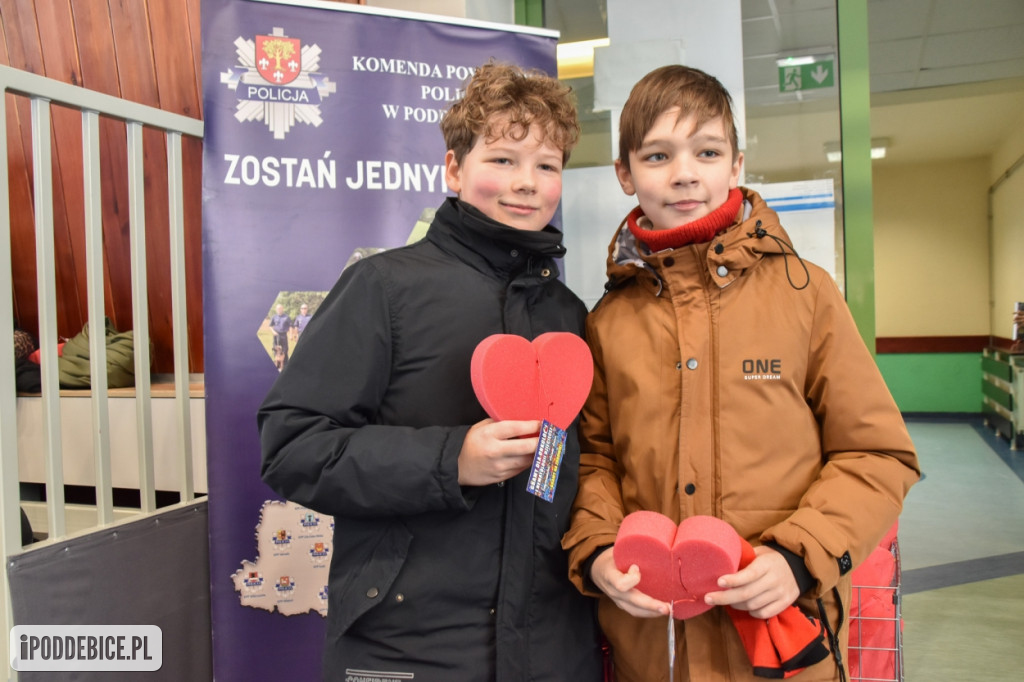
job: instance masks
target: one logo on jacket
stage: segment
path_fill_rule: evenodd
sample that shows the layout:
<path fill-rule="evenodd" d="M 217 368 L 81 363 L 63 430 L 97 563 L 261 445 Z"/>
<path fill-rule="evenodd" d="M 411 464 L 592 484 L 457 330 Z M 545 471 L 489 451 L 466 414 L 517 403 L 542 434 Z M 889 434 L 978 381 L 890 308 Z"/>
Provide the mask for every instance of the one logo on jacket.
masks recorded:
<path fill-rule="evenodd" d="M 303 45 L 300 39 L 285 35 L 283 29 L 275 27 L 269 35 L 258 35 L 252 40 L 240 36 L 234 41 L 238 63 L 220 74 L 220 81 L 239 96 L 234 116 L 240 122 L 262 121 L 271 131 L 275 139 L 283 139 L 297 121 L 318 127 L 323 123 L 319 105 L 328 96 L 336 91 L 336 84 L 318 72 L 321 50 L 317 45 Z"/>
<path fill-rule="evenodd" d="M 275 589 L 280 593 L 287 593 L 293 591 L 295 588 L 296 583 L 290 576 L 286 575 L 284 576 L 280 576 L 278 580 L 275 584 Z"/>
<path fill-rule="evenodd" d="M 742 372 L 745 381 L 781 380 L 782 364 L 782 359 L 762 359 L 744 359 L 742 362 Z"/>

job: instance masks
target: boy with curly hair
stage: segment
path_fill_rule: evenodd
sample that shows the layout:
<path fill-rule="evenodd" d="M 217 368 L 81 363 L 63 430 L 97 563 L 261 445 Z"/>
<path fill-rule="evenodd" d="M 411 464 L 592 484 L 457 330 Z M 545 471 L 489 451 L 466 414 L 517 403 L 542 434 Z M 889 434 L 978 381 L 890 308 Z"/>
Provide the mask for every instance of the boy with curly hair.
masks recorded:
<path fill-rule="evenodd" d="M 494 62 L 481 66 L 440 123 L 446 144 L 445 180 L 455 194 L 441 205 L 422 241 L 362 259 L 348 267 L 307 326 L 293 356 L 261 406 L 258 417 L 263 454 L 262 479 L 283 497 L 335 517 L 335 536 L 329 583 L 328 631 L 324 659 L 324 679 L 370 678 L 460 681 L 599 680 L 602 673 L 593 607 L 567 580 L 567 559 L 560 546 L 576 489 L 579 448 L 571 431 L 554 501 L 549 503 L 525 491 L 540 423 L 488 420 L 473 392 L 470 375 L 471 355 L 479 342 L 494 333 L 517 334 L 530 339 L 549 331 L 583 332 L 586 307 L 559 279 L 555 259 L 563 255 L 562 234 L 549 225 L 561 198 L 561 173 L 580 132 L 570 90 L 544 74 Z"/>

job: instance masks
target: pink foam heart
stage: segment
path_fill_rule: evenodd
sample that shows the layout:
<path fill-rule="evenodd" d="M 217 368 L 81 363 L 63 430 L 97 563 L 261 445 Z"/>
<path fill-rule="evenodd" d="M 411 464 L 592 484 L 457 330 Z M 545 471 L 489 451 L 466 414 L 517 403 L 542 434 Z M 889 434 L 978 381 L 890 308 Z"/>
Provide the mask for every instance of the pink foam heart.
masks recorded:
<path fill-rule="evenodd" d="M 712 516 L 694 516 L 683 520 L 678 526 L 666 516 L 653 511 L 636 511 L 626 516 L 619 529 L 613 549 L 617 569 L 625 573 L 633 564 L 639 567 L 641 579 L 637 587 L 642 592 L 656 599 L 673 603 L 673 616 L 678 619 L 690 618 L 712 608 L 703 602 L 705 593 L 718 590 L 717 579 L 723 575 L 737 572 L 740 562 L 743 541 L 728 523 Z"/>
<path fill-rule="evenodd" d="M 489 416 L 498 420 L 546 420 L 563 429 L 568 427 L 582 408 L 590 389 L 593 377 L 593 362 L 588 346 L 579 336 L 566 332 L 549 332 L 539 336 L 531 342 L 518 335 L 498 334 L 487 337 L 475 349 L 471 362 L 472 385 L 479 401 Z"/>

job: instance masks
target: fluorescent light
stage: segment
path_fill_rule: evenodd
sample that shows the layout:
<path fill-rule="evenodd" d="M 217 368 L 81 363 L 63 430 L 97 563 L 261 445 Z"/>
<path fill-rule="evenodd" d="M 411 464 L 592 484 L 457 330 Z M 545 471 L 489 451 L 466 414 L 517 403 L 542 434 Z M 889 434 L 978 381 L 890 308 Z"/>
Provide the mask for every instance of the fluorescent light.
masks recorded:
<path fill-rule="evenodd" d="M 593 52 L 595 47 L 608 47 L 611 41 L 607 38 L 598 39 L 558 44 L 556 48 L 558 71 L 558 78 L 563 79 L 581 78 L 593 76 Z"/>
<path fill-rule="evenodd" d="M 777 63 L 778 67 L 796 66 L 812 64 L 816 62 L 818 58 L 814 56 L 801 56 L 797 57 L 786 57 L 777 59 Z"/>
<path fill-rule="evenodd" d="M 890 138 L 873 138 L 871 142 L 870 159 L 881 159 L 886 157 L 887 149 L 890 144 Z M 824 150 L 829 163 L 839 163 L 842 158 L 842 152 L 839 142 L 827 142 L 824 146 Z"/>

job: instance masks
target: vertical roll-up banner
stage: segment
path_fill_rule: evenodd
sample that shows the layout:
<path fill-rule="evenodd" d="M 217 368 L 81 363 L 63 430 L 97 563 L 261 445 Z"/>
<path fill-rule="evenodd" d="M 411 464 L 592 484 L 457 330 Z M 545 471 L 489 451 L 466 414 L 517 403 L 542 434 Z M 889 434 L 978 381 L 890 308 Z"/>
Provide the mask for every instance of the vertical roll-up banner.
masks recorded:
<path fill-rule="evenodd" d="M 202 62 L 205 122 L 203 200 L 204 318 L 206 412 L 214 678 L 220 680 L 318 680 L 325 627 L 327 573 L 331 555 L 332 519 L 280 499 L 260 480 L 260 450 L 255 416 L 259 404 L 301 338 L 301 328 L 348 263 L 376 250 L 397 247 L 420 237 L 432 213 L 448 193 L 443 176 L 445 146 L 438 126 L 443 110 L 457 97 L 475 68 L 492 58 L 555 74 L 556 32 L 325 2 L 291 3 L 251 0 L 204 0 L 202 7 Z"/>

